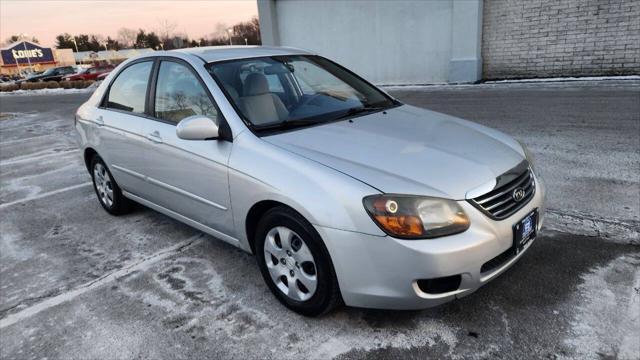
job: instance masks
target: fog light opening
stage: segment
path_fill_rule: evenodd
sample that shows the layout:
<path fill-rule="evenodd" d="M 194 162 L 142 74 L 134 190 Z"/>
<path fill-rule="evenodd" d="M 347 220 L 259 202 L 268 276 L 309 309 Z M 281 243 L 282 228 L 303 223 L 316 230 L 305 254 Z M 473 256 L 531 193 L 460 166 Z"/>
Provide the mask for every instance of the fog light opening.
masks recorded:
<path fill-rule="evenodd" d="M 425 279 L 417 280 L 417 284 L 420 290 L 425 293 L 432 294 L 441 294 L 458 290 L 460 286 L 461 282 L 461 275 L 454 275 L 452 276 L 429 279 Z"/>

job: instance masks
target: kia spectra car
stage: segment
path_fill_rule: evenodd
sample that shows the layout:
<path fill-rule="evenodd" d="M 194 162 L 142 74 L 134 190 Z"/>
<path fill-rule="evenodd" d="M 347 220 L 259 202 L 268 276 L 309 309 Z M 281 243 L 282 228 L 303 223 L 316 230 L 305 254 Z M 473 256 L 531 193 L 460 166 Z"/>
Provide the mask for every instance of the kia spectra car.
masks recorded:
<path fill-rule="evenodd" d="M 434 306 L 468 295 L 512 266 L 531 247 L 544 217 L 544 186 L 525 147 L 505 134 L 474 123 L 402 103 L 345 68 L 321 56 L 297 49 L 265 47 L 203 47 L 148 54 L 126 61 L 116 68 L 77 112 L 75 122 L 84 159 L 101 206 L 112 215 L 125 214 L 135 201 L 254 254 L 267 286 L 279 301 L 294 311 L 310 316 L 322 314 L 341 304 L 365 308 L 418 309 Z"/>

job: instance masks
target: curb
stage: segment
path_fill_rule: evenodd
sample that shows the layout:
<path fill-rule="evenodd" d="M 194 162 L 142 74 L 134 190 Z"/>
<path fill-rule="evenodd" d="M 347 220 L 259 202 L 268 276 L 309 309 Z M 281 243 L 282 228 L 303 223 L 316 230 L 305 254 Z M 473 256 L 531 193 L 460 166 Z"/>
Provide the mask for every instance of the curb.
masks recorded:
<path fill-rule="evenodd" d="M 574 234 L 603 238 L 610 241 L 622 244 L 640 245 L 640 222 L 628 222 L 608 219 L 575 212 L 574 213 L 553 209 L 548 209 L 546 214 L 545 227 L 552 230 L 567 232 Z"/>

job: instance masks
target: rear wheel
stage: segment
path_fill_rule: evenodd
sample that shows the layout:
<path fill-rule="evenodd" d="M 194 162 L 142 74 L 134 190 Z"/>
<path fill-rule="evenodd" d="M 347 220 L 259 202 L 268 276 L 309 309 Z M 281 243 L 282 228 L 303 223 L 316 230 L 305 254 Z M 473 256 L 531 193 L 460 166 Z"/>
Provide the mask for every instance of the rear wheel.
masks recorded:
<path fill-rule="evenodd" d="M 129 212 L 132 208 L 132 202 L 123 196 L 121 190 L 115 181 L 103 160 L 97 155 L 92 157 L 91 166 L 91 173 L 95 192 L 103 208 L 112 215 L 121 215 Z"/>
<path fill-rule="evenodd" d="M 328 312 L 337 306 L 341 301 L 337 279 L 328 253 L 320 237 L 311 224 L 298 214 L 290 209 L 282 207 L 278 207 L 268 211 L 259 222 L 256 234 L 256 257 L 264 279 L 271 291 L 281 303 L 290 309 L 307 316 L 316 316 Z"/>

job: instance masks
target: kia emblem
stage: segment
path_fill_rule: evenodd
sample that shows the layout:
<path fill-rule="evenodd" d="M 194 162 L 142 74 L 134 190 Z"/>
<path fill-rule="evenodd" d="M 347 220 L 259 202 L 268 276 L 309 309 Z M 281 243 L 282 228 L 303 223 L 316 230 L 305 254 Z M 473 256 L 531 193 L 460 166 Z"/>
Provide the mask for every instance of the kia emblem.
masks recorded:
<path fill-rule="evenodd" d="M 519 202 L 523 200 L 525 196 L 525 191 L 523 188 L 519 187 L 513 190 L 512 197 L 516 202 Z"/>

